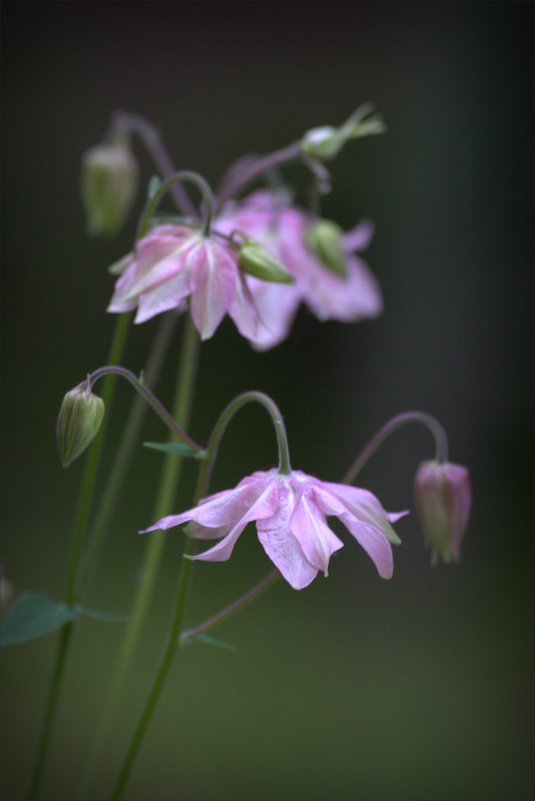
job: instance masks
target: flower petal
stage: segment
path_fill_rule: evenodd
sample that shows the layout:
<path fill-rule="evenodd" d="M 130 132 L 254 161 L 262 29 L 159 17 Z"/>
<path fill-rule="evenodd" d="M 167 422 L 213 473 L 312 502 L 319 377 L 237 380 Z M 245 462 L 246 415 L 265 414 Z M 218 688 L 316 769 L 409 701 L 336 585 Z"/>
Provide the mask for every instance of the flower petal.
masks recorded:
<path fill-rule="evenodd" d="M 190 277 L 187 272 L 181 271 L 169 280 L 150 289 L 144 292 L 139 296 L 138 303 L 138 309 L 135 320 L 135 324 L 140 324 L 150 319 L 156 315 L 172 309 L 178 309 L 182 301 L 190 295 Z"/>
<path fill-rule="evenodd" d="M 272 476 L 272 472 L 256 473 L 242 480 L 235 488 L 216 493 L 201 500 L 197 506 L 178 515 L 166 516 L 141 533 L 160 529 L 165 530 L 192 521 L 198 525 L 191 528 L 196 532 L 193 536 L 204 538 L 216 538 L 229 532 L 263 493 Z"/>
<path fill-rule="evenodd" d="M 392 546 L 384 533 L 372 525 L 357 520 L 348 513 L 340 514 L 340 519 L 346 527 L 368 554 L 374 563 L 380 576 L 385 579 L 390 579 L 393 574 L 393 561 Z"/>
<path fill-rule="evenodd" d="M 330 556 L 336 551 L 343 547 L 343 543 L 331 530 L 326 524 L 324 516 L 314 504 L 304 494 L 298 499 L 291 518 L 291 532 L 297 539 L 307 560 L 316 568 L 322 571 L 327 577 Z"/>
<path fill-rule="evenodd" d="M 318 571 L 307 559 L 298 540 L 291 532 L 290 522 L 295 504 L 295 498 L 288 487 L 279 486 L 277 509 L 274 515 L 257 523 L 258 537 L 268 556 L 291 586 L 297 590 L 302 589 L 310 584 L 316 576 Z"/>
<path fill-rule="evenodd" d="M 260 520 L 267 517 L 272 517 L 276 509 L 277 503 L 277 488 L 276 483 L 270 481 L 262 493 L 236 524 L 227 536 L 216 545 L 208 550 L 193 557 L 194 560 L 213 561 L 224 561 L 230 558 L 234 545 L 248 523 L 254 520 Z"/>
<path fill-rule="evenodd" d="M 191 302 L 191 315 L 202 339 L 205 340 L 211 337 L 229 308 L 235 296 L 237 281 L 237 268 L 236 259 L 231 251 L 224 246 L 206 239 L 203 244 L 202 254 L 196 254 L 194 268 L 196 275 L 195 282 L 196 286 L 193 290 Z"/>

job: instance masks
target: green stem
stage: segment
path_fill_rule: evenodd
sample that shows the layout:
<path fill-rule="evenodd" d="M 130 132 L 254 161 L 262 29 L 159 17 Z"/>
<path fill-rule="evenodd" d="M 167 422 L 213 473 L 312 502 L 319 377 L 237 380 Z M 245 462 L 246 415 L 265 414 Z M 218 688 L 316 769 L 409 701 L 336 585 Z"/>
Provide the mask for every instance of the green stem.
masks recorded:
<path fill-rule="evenodd" d="M 241 169 L 230 168 L 223 180 L 217 193 L 216 202 L 218 211 L 229 199 L 234 197 L 256 178 L 277 166 L 294 160 L 302 155 L 301 142 L 295 142 L 281 149 L 262 157 L 250 161 Z"/>
<path fill-rule="evenodd" d="M 174 657 L 180 642 L 180 634 L 192 572 L 192 562 L 190 558 L 195 552 L 197 544 L 195 538 L 187 538 L 178 586 L 178 593 L 167 644 L 160 662 L 151 690 L 129 746 L 118 778 L 111 796 L 111 801 L 119 801 L 127 783 L 154 712 Z M 220 442 L 228 424 L 237 411 L 247 403 L 258 402 L 265 407 L 272 419 L 276 430 L 279 452 L 279 470 L 283 473 L 290 473 L 290 467 L 287 438 L 282 416 L 276 404 L 265 393 L 250 391 L 236 397 L 226 408 L 220 416 L 211 434 L 199 472 L 195 495 L 194 504 L 206 495 Z M 163 538 L 155 537 L 154 542 L 163 542 Z"/>
<path fill-rule="evenodd" d="M 132 372 L 126 368 L 118 366 L 109 365 L 104 367 L 99 368 L 88 376 L 90 389 L 96 381 L 105 376 L 111 374 L 117 375 L 126 379 L 151 407 L 164 423 L 178 439 L 187 445 L 199 455 L 203 452 L 202 446 L 197 443 L 185 432 L 183 428 L 167 410 L 159 400 L 145 384 L 142 380 L 138 379 Z"/>
<path fill-rule="evenodd" d="M 136 235 L 136 240 L 141 239 L 148 231 L 150 227 L 152 219 L 160 203 L 165 195 L 175 184 L 185 182 L 193 183 L 198 189 L 202 196 L 204 204 L 204 216 L 202 228 L 202 232 L 205 237 L 209 236 L 211 225 L 212 215 L 212 211 L 214 204 L 213 194 L 209 185 L 205 179 L 197 173 L 190 171 L 181 171 L 175 173 L 162 182 L 154 194 L 149 198 L 140 218 Z"/>
<path fill-rule="evenodd" d="M 95 439 L 89 451 L 84 472 L 75 520 L 71 550 L 63 601 L 69 606 L 75 601 L 76 576 L 78 571 L 82 544 L 87 533 L 89 515 L 101 458 L 103 443 L 107 426 L 105 421 L 99 434 Z M 73 630 L 73 623 L 69 622 L 64 627 L 60 635 L 38 748 L 28 796 L 33 801 L 38 797 L 41 787 L 54 724 L 57 714 L 63 678 Z M 116 364 L 121 360 L 126 341 L 130 318 L 130 314 L 123 314 L 118 317 L 108 359 L 109 363 Z M 115 381 L 111 374 L 106 380 L 103 388 L 102 397 L 108 410 L 111 406 Z"/>
<path fill-rule="evenodd" d="M 439 462 L 446 462 L 448 458 L 448 442 L 445 430 L 439 421 L 431 415 L 418 411 L 409 411 L 398 415 L 389 420 L 385 425 L 380 428 L 357 457 L 344 476 L 342 483 L 351 484 L 364 466 L 371 457 L 389 436 L 400 427 L 408 423 L 417 423 L 425 426 L 432 434 L 435 440 L 435 459 Z"/>
<path fill-rule="evenodd" d="M 109 134 L 113 137 L 121 136 L 125 132 L 134 132 L 139 136 L 147 148 L 164 180 L 177 171 L 164 145 L 158 132 L 151 123 L 141 116 L 118 110 L 112 117 L 112 130 Z M 183 186 L 175 183 L 170 190 L 177 207 L 185 214 L 191 216 L 195 214 L 195 209 Z"/>
<path fill-rule="evenodd" d="M 87 792 L 119 702 L 122 689 L 125 684 L 129 666 L 143 626 L 156 579 L 165 539 L 161 537 L 153 537 L 147 542 L 139 585 L 117 660 L 108 686 L 103 715 L 91 749 L 78 796 L 83 797 Z M 199 344 L 199 338 L 189 315 L 185 319 L 185 328 L 176 386 L 176 393 L 172 416 L 183 425 L 187 425 L 190 415 L 197 369 Z M 178 486 L 182 464 L 181 456 L 174 454 L 166 454 L 160 483 L 153 514 L 155 520 L 169 513 L 173 498 Z"/>
<path fill-rule="evenodd" d="M 114 459 L 110 474 L 106 481 L 105 486 L 94 521 L 91 527 L 88 545 L 85 551 L 77 582 L 77 598 L 86 588 L 90 573 L 97 561 L 102 548 L 103 542 L 109 529 L 109 523 L 125 480 L 134 449 L 138 446 L 141 428 L 147 411 L 147 404 L 141 395 L 136 398 L 133 404 Z M 179 318 L 177 314 L 171 312 L 163 316 L 147 360 L 144 372 L 144 381 L 148 387 L 154 387 L 159 377 L 168 348 Z"/>
<path fill-rule="evenodd" d="M 179 637 L 180 645 L 185 645 L 191 642 L 197 637 L 224 621 L 228 619 L 253 601 L 270 588 L 281 578 L 281 573 L 276 568 L 267 574 L 261 581 L 256 584 L 245 593 L 218 612 L 212 616 L 196 626 L 183 632 Z"/>
<path fill-rule="evenodd" d="M 275 430 L 278 446 L 279 466 L 278 470 L 282 475 L 291 473 L 289 451 L 286 431 L 281 412 L 273 400 L 267 395 L 258 391 L 248 391 L 234 398 L 223 411 L 215 425 L 206 449 L 200 475 L 206 475 L 206 485 L 211 477 L 211 471 L 213 467 L 221 439 L 229 423 L 236 413 L 245 405 L 252 402 L 258 402 L 267 410 L 271 417 Z"/>

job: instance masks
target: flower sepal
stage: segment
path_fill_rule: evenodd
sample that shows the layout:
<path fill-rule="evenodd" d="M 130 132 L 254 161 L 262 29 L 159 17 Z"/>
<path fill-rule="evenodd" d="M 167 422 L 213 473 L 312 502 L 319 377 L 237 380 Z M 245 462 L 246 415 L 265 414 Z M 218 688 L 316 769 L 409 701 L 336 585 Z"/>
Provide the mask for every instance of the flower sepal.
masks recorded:
<path fill-rule="evenodd" d="M 252 239 L 246 239 L 244 243 L 239 247 L 238 254 L 238 260 L 240 268 L 244 273 L 268 282 L 287 284 L 292 284 L 295 280 L 286 270 L 280 262 L 272 256 L 266 249 L 256 241 Z"/>

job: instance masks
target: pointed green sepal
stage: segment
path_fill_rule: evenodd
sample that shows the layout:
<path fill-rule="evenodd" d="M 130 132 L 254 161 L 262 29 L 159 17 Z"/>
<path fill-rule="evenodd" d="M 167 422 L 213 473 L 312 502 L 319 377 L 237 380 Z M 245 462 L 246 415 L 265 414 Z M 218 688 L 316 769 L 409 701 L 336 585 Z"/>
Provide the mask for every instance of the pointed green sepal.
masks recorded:
<path fill-rule="evenodd" d="M 294 283 L 294 279 L 287 271 L 281 263 L 271 256 L 269 252 L 256 241 L 248 239 L 241 246 L 238 251 L 238 259 L 241 270 L 246 273 L 267 282 L 284 283 L 290 284 Z"/>

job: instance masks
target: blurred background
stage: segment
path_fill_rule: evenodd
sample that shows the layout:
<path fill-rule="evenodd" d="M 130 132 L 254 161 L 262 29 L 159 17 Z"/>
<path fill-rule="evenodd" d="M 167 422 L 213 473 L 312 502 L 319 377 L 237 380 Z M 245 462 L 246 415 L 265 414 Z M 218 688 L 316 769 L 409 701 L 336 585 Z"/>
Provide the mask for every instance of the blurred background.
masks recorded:
<path fill-rule="evenodd" d="M 380 581 L 370 560 L 348 536 L 327 580 L 320 578 L 299 594 L 282 583 L 213 634 L 237 646 L 232 652 L 197 644 L 182 652 L 172 672 L 125 796 L 133 801 L 306 799 L 312 801 L 516 800 L 533 798 L 533 564 L 532 3 L 287 2 L 283 3 L 8 2 L 3 4 L 3 243 L 2 358 L 4 498 L 1 561 L 14 588 L 62 595 L 83 458 L 66 471 L 59 466 L 54 439 L 55 418 L 64 393 L 105 361 L 115 320 L 105 312 L 114 281 L 105 268 L 131 249 L 136 215 L 114 240 L 88 239 L 78 192 L 81 153 L 99 141 L 115 108 L 142 114 L 159 127 L 178 168 L 196 169 L 214 184 L 236 157 L 280 148 L 316 125 L 339 124 L 363 101 L 373 100 L 389 125 L 387 135 L 351 143 L 333 164 L 334 190 L 325 200 L 324 213 L 348 229 L 364 216 L 375 220 L 377 234 L 365 257 L 384 289 L 384 316 L 354 325 L 319 321 L 302 308 L 289 340 L 263 355 L 253 352 L 227 319 L 203 349 L 190 432 L 203 442 L 221 409 L 235 394 L 254 387 L 272 394 L 285 414 L 294 466 L 326 480 L 339 480 L 363 444 L 387 418 L 407 409 L 423 409 L 437 416 L 448 430 L 452 460 L 471 467 L 475 503 L 460 565 L 431 567 L 414 512 L 412 482 L 418 462 L 434 453 L 430 435 L 416 427 L 398 432 L 368 465 L 359 480 L 390 509 L 411 508 L 411 515 L 396 526 L 402 540 L 392 581 Z M 122 625 L 83 621 L 77 630 L 43 795 L 55 801 L 71 798 L 96 726 Z M 2 652 L 2 799 L 23 798 L 34 756 L 58 637 L 53 635 Z M 120 613 L 129 608 L 146 542 L 135 532 L 151 522 L 161 457 L 139 446 L 87 603 Z M 92 797 L 106 799 L 162 648 L 173 602 L 184 535 L 170 531 L 154 602 Z M 250 587 L 270 567 L 251 527 L 227 564 L 197 564 L 186 623 L 194 625 Z M 231 487 L 251 470 L 270 468 L 277 457 L 269 420 L 259 408 L 250 407 L 236 420 L 222 449 L 213 488 Z M 152 321 L 131 331 L 125 364 L 136 372 L 143 367 L 158 321 Z M 104 460 L 104 482 L 133 392 L 125 385 L 118 388 Z M 157 391 L 170 404 L 180 344 L 179 329 Z M 174 510 L 189 506 L 196 467 L 188 462 Z M 141 439 L 164 439 L 159 421 L 148 416 Z M 143 187 L 155 169 L 137 140 Z M 302 200 L 306 174 L 295 166 L 287 173 Z"/>

